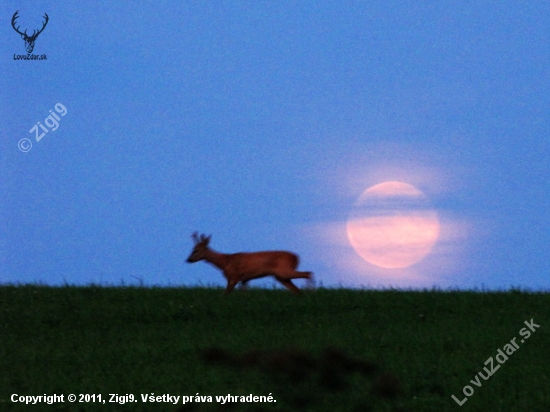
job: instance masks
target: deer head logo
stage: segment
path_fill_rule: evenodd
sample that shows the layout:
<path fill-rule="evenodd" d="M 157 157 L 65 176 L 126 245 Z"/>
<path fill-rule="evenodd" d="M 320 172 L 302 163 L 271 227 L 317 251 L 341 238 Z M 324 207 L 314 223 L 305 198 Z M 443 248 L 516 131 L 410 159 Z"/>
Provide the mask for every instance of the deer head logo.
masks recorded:
<path fill-rule="evenodd" d="M 49 19 L 48 14 L 44 13 L 45 20 L 41 29 L 37 30 L 34 30 L 31 36 L 27 35 L 27 29 L 25 32 L 21 32 L 19 29 L 20 26 L 15 26 L 18 15 L 18 11 L 16 11 L 13 16 L 11 22 L 12 26 L 16 32 L 20 34 L 22 38 L 25 42 L 25 47 L 28 54 L 33 52 L 35 42 L 39 34 L 43 31 L 47 24 Z"/>

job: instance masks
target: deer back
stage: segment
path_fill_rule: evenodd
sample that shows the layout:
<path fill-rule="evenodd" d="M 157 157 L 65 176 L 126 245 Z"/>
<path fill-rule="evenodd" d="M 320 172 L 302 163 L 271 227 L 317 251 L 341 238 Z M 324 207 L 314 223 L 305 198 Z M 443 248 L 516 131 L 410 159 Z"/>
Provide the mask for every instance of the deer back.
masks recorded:
<path fill-rule="evenodd" d="M 285 251 L 264 251 L 266 252 L 238 253 L 227 255 L 226 264 L 223 270 L 230 273 L 271 273 L 276 274 L 281 271 L 294 271 L 298 264 L 298 256 L 292 253 Z"/>

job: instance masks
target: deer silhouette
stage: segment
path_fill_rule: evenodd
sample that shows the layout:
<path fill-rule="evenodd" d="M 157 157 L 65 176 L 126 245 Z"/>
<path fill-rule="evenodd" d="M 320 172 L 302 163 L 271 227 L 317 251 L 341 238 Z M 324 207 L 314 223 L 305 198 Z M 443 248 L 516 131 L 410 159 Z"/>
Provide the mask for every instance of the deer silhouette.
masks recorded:
<path fill-rule="evenodd" d="M 43 31 L 47 24 L 49 20 L 48 14 L 44 13 L 45 21 L 41 29 L 37 30 L 33 30 L 33 34 L 31 36 L 27 35 L 27 29 L 25 32 L 21 32 L 19 29 L 20 26 L 15 26 L 18 15 L 18 11 L 16 11 L 13 16 L 11 22 L 12 26 L 16 32 L 20 34 L 22 38 L 25 42 L 25 47 L 28 53 L 32 53 L 34 48 L 35 42 L 39 34 Z"/>
<path fill-rule="evenodd" d="M 208 247 L 211 237 L 203 235 L 199 237 L 196 231 L 192 236 L 194 243 L 194 247 L 190 255 L 187 260 L 188 264 L 204 260 L 212 264 L 220 269 L 227 280 L 226 294 L 230 293 L 236 285 L 240 282 L 244 285 L 250 280 L 268 276 L 274 276 L 276 280 L 295 294 L 299 294 L 300 290 L 292 283 L 292 279 L 302 278 L 311 280 L 312 276 L 312 272 L 305 272 L 295 271 L 299 261 L 298 256 L 293 253 L 285 251 L 271 251 L 244 253 L 225 254 L 216 252 Z"/>

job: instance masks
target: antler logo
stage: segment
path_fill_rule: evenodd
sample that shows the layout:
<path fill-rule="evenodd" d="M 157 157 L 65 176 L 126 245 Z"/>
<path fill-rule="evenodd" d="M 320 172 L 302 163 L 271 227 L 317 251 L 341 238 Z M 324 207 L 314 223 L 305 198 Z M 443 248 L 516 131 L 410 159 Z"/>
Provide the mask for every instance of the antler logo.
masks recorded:
<path fill-rule="evenodd" d="M 27 35 L 27 29 L 25 32 L 21 32 L 19 29 L 20 26 L 15 26 L 18 15 L 18 11 L 16 11 L 13 16 L 11 22 L 12 26 L 16 32 L 20 34 L 22 38 L 25 42 L 25 47 L 28 53 L 32 53 L 34 48 L 35 42 L 39 34 L 43 31 L 47 24 L 49 19 L 48 14 L 44 13 L 45 20 L 41 29 L 37 30 L 34 30 L 31 36 Z"/>

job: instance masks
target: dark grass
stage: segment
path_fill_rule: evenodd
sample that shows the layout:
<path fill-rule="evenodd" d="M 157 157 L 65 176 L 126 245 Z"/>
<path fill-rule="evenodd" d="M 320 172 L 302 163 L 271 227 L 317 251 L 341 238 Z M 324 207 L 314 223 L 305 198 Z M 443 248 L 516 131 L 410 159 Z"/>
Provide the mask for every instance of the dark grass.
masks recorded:
<path fill-rule="evenodd" d="M 283 290 L 260 290 L 236 291 L 225 297 L 220 289 L 198 288 L 78 287 L 55 287 L 31 286 L 0 286 L 0 410 L 78 410 L 175 411 L 182 405 L 142 404 L 140 394 L 203 395 L 273 395 L 277 403 L 240 405 L 235 410 L 299 410 L 332 411 L 368 410 L 379 411 L 550 411 L 550 294 L 515 290 L 507 292 L 371 291 L 322 289 L 308 291 L 298 298 Z M 95 405 L 90 403 L 22 406 L 9 401 L 12 393 L 23 395 L 60 394 L 99 394 L 108 399 L 108 394 L 134 394 L 139 403 Z M 490 379 L 476 387 L 469 382 L 484 366 L 484 362 L 516 336 L 520 346 Z M 332 370 L 327 355 L 334 352 L 347 359 L 377 365 L 376 374 L 343 373 L 339 360 Z M 272 367 L 306 357 L 307 372 L 298 375 Z M 530 318 L 541 327 L 521 344 L 519 331 Z M 451 394 L 463 400 L 462 388 L 471 385 L 476 391 L 461 408 L 451 398 Z M 226 362 L 215 353 L 235 359 L 255 359 L 252 366 Z M 219 410 L 215 403 L 203 405 L 202 410 Z M 330 381 L 339 372 L 343 381 Z"/>

